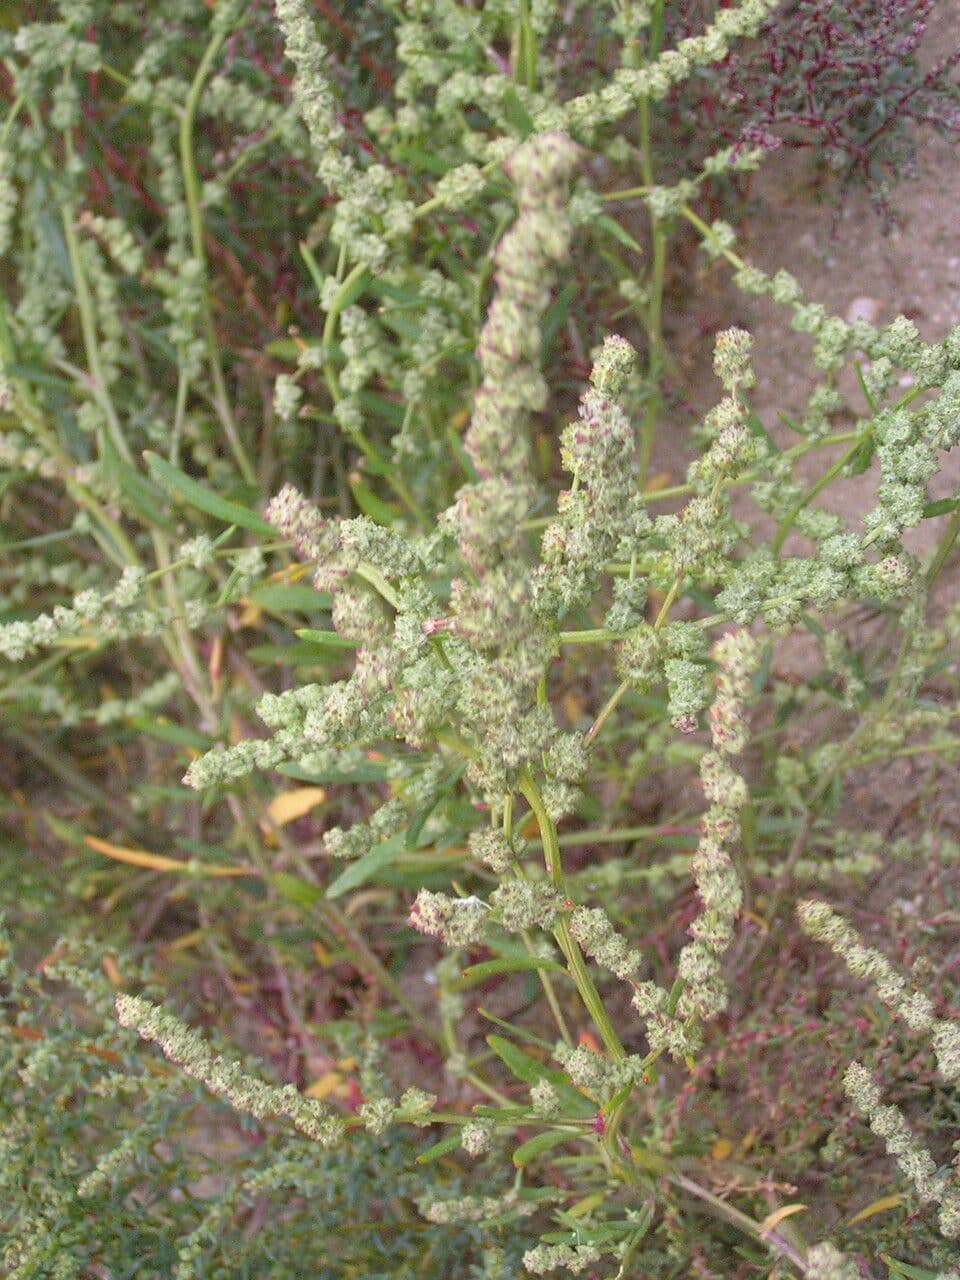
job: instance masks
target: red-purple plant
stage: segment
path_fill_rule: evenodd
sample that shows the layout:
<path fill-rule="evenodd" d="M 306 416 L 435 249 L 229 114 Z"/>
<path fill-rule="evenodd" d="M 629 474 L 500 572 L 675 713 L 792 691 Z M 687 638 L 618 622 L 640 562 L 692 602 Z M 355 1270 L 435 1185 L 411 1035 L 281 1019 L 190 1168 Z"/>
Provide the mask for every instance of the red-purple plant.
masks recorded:
<path fill-rule="evenodd" d="M 918 125 L 931 127 L 941 134 L 960 136 L 960 104 L 951 73 L 960 61 L 960 45 L 925 71 L 917 52 L 926 34 L 936 0 L 865 0 L 853 5 L 841 0 L 790 0 L 763 25 L 757 40 L 738 43 L 721 65 L 685 88 L 699 90 L 698 116 L 709 120 L 711 135 L 744 146 L 815 148 L 822 163 L 840 174 L 839 208 L 854 184 L 864 185 L 887 228 L 896 220 L 889 198 L 891 184 L 908 172 L 915 158 Z M 676 10 L 676 39 L 699 27 L 717 6 L 710 0 L 689 0 Z"/>

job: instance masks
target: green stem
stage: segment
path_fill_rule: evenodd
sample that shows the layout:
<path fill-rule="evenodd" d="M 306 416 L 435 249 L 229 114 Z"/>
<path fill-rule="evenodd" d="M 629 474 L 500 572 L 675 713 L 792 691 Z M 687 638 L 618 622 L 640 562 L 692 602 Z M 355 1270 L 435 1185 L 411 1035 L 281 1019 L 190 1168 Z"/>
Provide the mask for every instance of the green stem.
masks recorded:
<path fill-rule="evenodd" d="M 960 533 L 960 508 L 953 513 L 943 536 L 937 547 L 925 576 L 926 589 L 929 592 L 947 560 Z"/>
<path fill-rule="evenodd" d="M 119 456 L 128 464 L 132 464 L 132 458 L 107 386 L 100 355 L 93 302 L 83 265 L 80 247 L 73 222 L 73 210 L 65 204 L 61 209 L 61 217 L 73 278 L 85 352 L 90 372 L 89 381 L 96 401 L 104 415 L 111 440 Z"/>
<path fill-rule="evenodd" d="M 679 593 L 681 581 L 678 577 L 671 586 L 661 606 L 654 624 L 654 630 L 659 631 L 665 625 L 669 618 L 670 611 Z"/>
<path fill-rule="evenodd" d="M 178 381 L 168 457 L 172 465 L 179 467 L 180 463 L 180 445 L 185 417 L 189 387 L 189 382 L 184 370 L 180 368 L 178 375 Z"/>
<path fill-rule="evenodd" d="M 561 632 L 558 637 L 561 643 L 568 644 L 595 644 L 618 641 L 624 639 L 626 633 L 605 628 Z"/>
<path fill-rule="evenodd" d="M 179 134 L 179 151 L 190 230 L 193 256 L 201 264 L 204 281 L 207 275 L 207 260 L 204 246 L 200 183 L 197 171 L 193 140 L 197 111 L 205 84 L 228 33 L 226 26 L 213 34 L 202 57 L 189 89 L 180 119 Z M 251 485 L 256 485 L 256 473 L 246 453 L 231 410 L 223 374 L 219 347 L 210 300 L 209 288 L 205 284 L 202 293 L 202 313 L 204 337 L 213 392 L 213 403 L 227 439 L 243 478 Z"/>
<path fill-rule="evenodd" d="M 206 687 L 206 676 L 192 635 L 184 620 L 185 608 L 178 589 L 175 574 L 169 571 L 172 567 L 167 539 L 159 530 L 152 530 L 151 535 L 158 571 L 162 573 L 162 590 L 173 615 L 170 628 L 180 656 L 180 661 L 177 665 L 184 683 L 201 714 L 205 731 L 216 732 L 218 715 L 212 698 Z"/>
<path fill-rule="evenodd" d="M 622 1059 L 627 1055 L 588 970 L 578 944 L 571 934 L 567 920 L 562 918 L 555 929 L 555 937 L 567 961 L 569 971 L 582 1000 L 596 1027 L 607 1050 L 614 1059 Z M 520 789 L 534 814 L 540 830 L 545 862 L 551 881 L 556 889 L 566 897 L 566 886 L 556 828 L 546 809 L 541 793 L 528 767 L 525 767 L 520 777 Z"/>
<path fill-rule="evenodd" d="M 637 826 L 633 827 L 591 830 L 566 833 L 558 837 L 560 846 L 577 846 L 589 844 L 621 843 L 644 839 L 656 840 L 661 839 L 666 835 L 679 835 L 696 837 L 698 828 L 694 826 L 681 830 L 659 826 Z"/>
<path fill-rule="evenodd" d="M 558 1030 L 565 1044 L 570 1048 L 574 1048 L 574 1042 L 562 1011 L 550 974 L 542 969 L 537 969 L 537 974 Z M 532 958 L 536 957 L 533 942 L 527 931 L 522 931 L 520 935 L 528 954 Z"/>
<path fill-rule="evenodd" d="M 772 544 L 773 555 L 778 555 L 797 517 L 806 506 L 841 473 L 857 454 L 863 442 L 870 434 L 869 430 L 862 435 L 858 436 L 854 444 L 807 489 L 781 521 Z"/>
<path fill-rule="evenodd" d="M 603 193 L 600 198 L 605 201 L 615 201 L 641 198 L 649 194 L 650 188 L 647 184 L 626 189 Z"/>
<path fill-rule="evenodd" d="M 822 438 L 805 441 L 783 451 L 782 456 L 787 459 L 793 460 L 806 455 L 813 450 L 864 438 L 861 431 L 850 430 L 843 432 L 838 432 Z M 644 495 L 647 503 L 662 501 L 689 495 L 695 491 L 693 485 L 686 483 L 653 491 Z M 735 478 L 724 477 L 720 488 L 725 489 L 751 484 L 761 474 L 753 470 Z M 525 522 L 524 527 L 528 527 L 534 522 Z M 541 523 L 549 523 L 549 517 Z"/>
<path fill-rule="evenodd" d="M 595 738 L 630 687 L 630 680 L 625 678 L 610 697 L 591 726 L 586 735 L 586 740 L 589 744 Z"/>
<path fill-rule="evenodd" d="M 530 0 L 519 0 L 516 61 L 514 72 L 514 81 L 524 86 L 532 93 L 536 90 L 537 45 L 536 34 L 532 26 L 530 10 Z"/>
<path fill-rule="evenodd" d="M 6 145 L 8 135 L 18 114 L 25 104 L 26 98 L 26 93 L 21 93 L 12 104 L 0 131 L 0 147 Z"/>
<path fill-rule="evenodd" d="M 750 1236 L 780 1253 L 798 1268 L 803 1276 L 807 1274 L 806 1259 L 781 1234 L 773 1230 L 763 1230 L 762 1225 L 699 1184 L 681 1174 L 667 1171 L 666 1176 L 673 1184 L 709 1205 L 717 1215 Z"/>
<path fill-rule="evenodd" d="M 105 536 L 105 541 L 102 545 L 106 555 L 120 567 L 141 564 L 136 550 L 117 521 L 110 516 L 89 489 L 74 478 L 77 464 L 75 459 L 64 449 L 56 435 L 49 427 L 40 409 L 33 401 L 26 383 L 22 379 L 12 376 L 11 381 L 15 389 L 15 412 L 29 434 L 40 440 L 51 459 L 57 464 L 60 480 L 70 497 L 89 514 Z M 16 356 L 6 316 L 2 295 L 0 295 L 0 353 L 6 366 L 16 363 Z"/>
<path fill-rule="evenodd" d="M 332 345 L 339 317 L 350 297 L 354 296 L 357 283 L 369 270 L 365 264 L 359 263 L 353 267 L 340 284 L 331 302 L 325 318 L 321 341 L 321 348 L 324 354 L 324 378 L 332 402 L 335 406 L 341 398 L 339 379 L 331 354 Z M 351 431 L 350 436 L 367 459 L 376 465 L 378 474 L 383 474 L 391 487 L 410 512 L 416 522 L 422 526 L 426 523 L 425 515 L 395 467 L 387 467 L 373 446 L 360 431 Z M 319 288 L 320 283 L 319 270 L 313 256 L 305 245 L 301 245 L 301 252 Z"/>
<path fill-rule="evenodd" d="M 645 488 L 648 477 L 654 432 L 662 401 L 660 386 L 664 364 L 662 328 L 662 307 L 665 273 L 667 238 L 662 222 L 650 211 L 653 255 L 646 326 L 650 348 L 648 372 L 649 394 L 641 426 L 638 481 L 641 490 Z"/>
<path fill-rule="evenodd" d="M 281 134 L 287 122 L 285 116 L 280 118 L 258 139 L 247 146 L 230 166 L 219 175 L 218 181 L 226 187 L 256 155 L 268 148 L 271 143 Z"/>
<path fill-rule="evenodd" d="M 664 363 L 662 321 L 662 311 L 667 243 L 668 238 L 664 223 L 651 206 L 648 210 L 652 247 L 652 262 L 648 287 L 646 326 L 649 348 L 647 377 L 649 393 L 640 434 L 639 485 L 642 490 L 647 482 L 654 433 L 661 406 L 661 381 Z M 649 96 L 644 95 L 639 102 L 639 123 L 641 168 L 644 184 L 648 189 L 655 185 Z M 662 36 L 664 0 L 656 0 L 651 15 L 651 21 L 644 61 L 656 58 Z"/>
<path fill-rule="evenodd" d="M 712 228 L 691 209 L 685 205 L 680 212 L 695 227 L 704 239 L 711 242 L 719 254 L 738 270 L 743 269 L 747 264 L 741 257 L 725 246 L 720 244 Z"/>

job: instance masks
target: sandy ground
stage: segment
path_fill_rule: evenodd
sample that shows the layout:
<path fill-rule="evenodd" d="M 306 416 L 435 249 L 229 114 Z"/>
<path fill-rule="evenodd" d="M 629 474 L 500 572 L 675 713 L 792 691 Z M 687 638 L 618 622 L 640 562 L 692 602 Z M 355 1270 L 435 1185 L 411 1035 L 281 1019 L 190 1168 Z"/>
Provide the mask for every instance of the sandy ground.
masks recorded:
<path fill-rule="evenodd" d="M 738 228 L 738 252 L 768 273 L 784 267 L 798 279 L 809 298 L 845 319 L 863 318 L 881 327 L 901 314 L 913 319 L 926 341 L 939 341 L 960 318 L 960 142 L 943 139 L 927 128 L 920 137 L 915 174 L 894 187 L 891 200 L 900 224 L 887 235 L 865 191 L 852 192 L 835 227 L 833 195 L 816 190 L 808 153 L 784 148 L 768 157 L 754 180 L 746 217 Z M 753 333 L 758 384 L 753 394 L 754 407 L 779 443 L 794 444 L 799 439 L 779 420 L 778 411 L 791 415 L 801 412 L 820 375 L 811 362 L 812 339 L 789 328 L 790 312 L 767 299 L 743 295 L 730 284 L 728 267 L 720 263 L 702 270 L 692 302 L 709 332 L 689 346 L 680 338 L 680 356 L 690 375 L 689 398 L 701 412 L 717 399 L 720 391 L 711 371 L 712 333 L 735 322 Z M 873 506 L 879 471 L 874 464 L 865 474 L 833 484 L 818 503 L 855 521 Z M 928 65 L 956 47 L 960 31 L 960 0 L 942 0 L 921 51 Z M 952 495 L 960 481 L 960 449 L 942 457 L 942 470 L 930 484 L 933 499 Z M 929 550 L 941 536 L 942 520 L 928 520 L 907 535 L 907 547 L 920 555 Z M 868 411 L 851 370 L 838 382 L 853 419 Z M 800 477 L 813 479 L 821 472 L 823 451 L 806 458 Z M 786 547 L 800 553 L 810 550 L 801 538 Z M 954 593 L 960 595 L 960 578 L 953 571 Z M 751 518 L 746 506 L 738 514 Z"/>

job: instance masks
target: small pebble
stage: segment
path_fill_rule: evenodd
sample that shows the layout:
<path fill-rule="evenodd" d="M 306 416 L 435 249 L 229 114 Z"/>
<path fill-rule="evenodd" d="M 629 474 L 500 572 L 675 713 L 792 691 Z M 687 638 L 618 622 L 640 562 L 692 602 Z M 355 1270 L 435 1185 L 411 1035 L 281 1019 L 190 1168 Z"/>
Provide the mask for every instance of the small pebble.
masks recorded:
<path fill-rule="evenodd" d="M 851 323 L 860 320 L 873 324 L 877 322 L 883 309 L 883 302 L 879 299 L 867 296 L 858 296 L 852 300 L 846 311 L 845 316 L 846 322 Z"/>

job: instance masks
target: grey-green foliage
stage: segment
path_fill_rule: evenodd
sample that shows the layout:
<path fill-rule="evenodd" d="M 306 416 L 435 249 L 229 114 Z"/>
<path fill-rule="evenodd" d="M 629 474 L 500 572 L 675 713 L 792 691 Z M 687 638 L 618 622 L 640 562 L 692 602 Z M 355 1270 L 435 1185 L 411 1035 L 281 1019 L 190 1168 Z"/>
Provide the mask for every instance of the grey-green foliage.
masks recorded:
<path fill-rule="evenodd" d="M 149 999 L 119 998 L 120 1029 L 97 1022 L 92 1043 L 119 1060 L 81 1050 L 67 1009 L 10 971 L 13 1020 L 36 1006 L 43 1024 L 9 1031 L 10 1182 L 12 1274 L 76 1274 L 97 1249 L 136 1257 L 144 1274 L 392 1274 L 422 1263 L 445 1275 L 500 1224 L 512 1231 L 475 1266 L 491 1277 L 517 1264 L 516 1222 L 559 1200 L 595 1206 L 524 1253 L 527 1270 L 674 1266 L 680 1229 L 672 1206 L 651 1225 L 671 1183 L 661 1150 L 663 1091 L 645 1093 L 661 1056 L 690 1062 L 729 1001 L 723 960 L 740 926 L 741 870 L 779 873 L 779 834 L 836 803 L 847 770 L 905 749 L 916 734 L 950 750 L 948 709 L 912 705 L 936 658 L 926 599 L 960 526 L 955 505 L 929 503 L 940 452 L 960 441 L 960 327 L 931 344 L 902 316 L 882 330 L 829 315 L 784 269 L 768 275 L 739 258 L 734 228 L 698 217 L 699 192 L 713 175 L 756 166 L 758 153 L 719 151 L 671 186 L 657 179 L 647 137 L 641 198 L 652 225 L 653 267 L 612 251 L 632 244 L 603 175 L 633 157 L 627 138 L 676 85 L 724 60 L 732 40 L 755 33 L 773 0 L 746 0 L 673 48 L 657 51 L 658 4 L 615 4 L 600 66 L 569 94 L 561 64 L 581 13 L 552 4 L 388 2 L 324 27 L 307 0 L 278 0 L 274 10 L 177 0 L 141 18 L 134 6 L 63 0 L 44 21 L 0 37 L 16 97 L 0 136 L 0 247 L 13 283 L 0 331 L 4 538 L 32 558 L 2 570 L 13 586 L 0 621 L 0 655 L 32 666 L 24 681 L 12 666 L 2 694 L 19 716 L 150 728 L 196 750 L 184 778 L 191 788 L 234 787 L 231 840 L 268 860 L 251 819 L 259 769 L 336 781 L 386 757 L 362 808 L 347 801 L 299 868 L 299 900 L 323 905 L 324 856 L 349 860 L 355 884 L 398 861 L 413 928 L 453 949 L 434 968 L 447 1073 L 501 1102 L 505 1084 L 460 1043 L 465 953 L 478 946 L 556 977 L 603 1049 L 573 1048 L 553 987 L 543 987 L 564 1038 L 550 1063 L 500 1043 L 494 1054 L 532 1100 L 448 1118 L 473 1165 L 469 1179 L 415 1172 L 403 1125 L 424 1126 L 433 1100 L 423 1090 L 394 1095 L 371 1071 L 358 1117 L 342 1117 L 234 1061 Z M 666 515 L 646 483 L 650 438 L 661 411 L 658 255 L 681 218 L 695 226 L 707 257 L 732 268 L 736 285 L 788 309 L 820 372 L 790 448 L 776 444 L 752 411 L 751 338 L 737 327 L 716 336 L 717 402 L 694 431 L 700 450 Z M 752 770 L 746 704 L 762 692 L 774 637 L 854 604 L 900 619 L 902 638 L 894 663 L 877 677 L 836 641 L 823 643 L 826 678 L 773 697 L 774 710 L 822 706 L 839 674 L 850 736 L 809 749 L 778 745 Z M 659 768 L 695 765 L 707 804 L 692 860 L 568 874 L 556 826 L 618 793 L 610 823 L 628 808 L 632 781 Z M 241 1154 L 223 1195 L 181 1194 L 221 1153 L 168 1140 L 184 1097 L 179 1075 L 147 1061 L 131 1026 L 243 1112 L 288 1118 L 315 1142 L 276 1136 Z M 87 176 L 104 159 L 81 98 L 93 75 L 112 85 L 98 100 L 118 138 L 137 142 L 147 197 L 108 216 L 93 210 Z M 586 329 L 593 368 L 576 412 L 558 409 L 567 352 L 583 342 L 576 312 L 608 314 L 607 267 L 646 330 L 635 341 Z M 822 482 L 878 465 L 876 503 L 860 523 L 825 510 L 799 466 L 834 444 L 847 450 Z M 310 674 L 273 679 L 243 631 L 250 624 L 281 638 L 292 613 L 329 611 L 336 635 L 304 640 Z M 129 691 L 92 709 L 84 657 L 138 637 L 156 641 Z M 694 877 L 693 936 L 665 958 L 639 943 L 677 869 Z M 230 276 L 252 304 L 302 258 L 304 282 L 282 298 L 263 361 L 251 360 L 247 312 L 217 297 Z M 495 1162 L 529 1125 L 575 1159 L 507 1186 Z M 378 1167 L 400 1200 L 370 1235 L 347 1231 Z M 640 922 L 595 901 L 639 871 L 660 894 Z M 862 363 L 863 411 L 836 433 L 838 371 Z M 904 549 L 905 532 L 944 514 L 951 520 L 926 567 Z M 736 487 L 777 523 L 767 544 L 734 511 Z M 92 1157 L 89 1134 L 135 1108 L 138 1125 Z M 598 699 L 590 717 L 559 708 L 561 679 Z M 256 687 L 266 737 L 234 735 Z M 384 49 L 391 91 L 374 105 L 367 75 Z M 825 1243 L 810 1253 L 822 1274 L 844 1275 L 848 1262 Z M 40 492 L 60 518 L 35 538 L 28 515 Z M 281 1206 L 250 1234 L 244 1214 L 268 1190 Z M 265 179 L 244 202 L 234 180 L 263 161 Z M 269 613 L 292 570 L 313 580 Z M 789 1240 L 755 1226 L 765 1244 L 795 1264 Z M 548 481 L 544 455 L 555 442 L 564 478 Z M 604 994 L 609 975 L 630 988 L 620 1004 Z M 74 969 L 106 1015 L 104 987 Z M 282 547 L 242 545 L 275 530 Z M 161 704 L 181 723 L 148 721 Z"/>
<path fill-rule="evenodd" d="M 100 967 L 96 949 L 70 940 L 59 944 L 40 970 L 32 973 L 17 965 L 6 928 L 0 937 L 0 1267 L 11 1280 L 80 1280 L 99 1270 L 172 1280 L 246 1276 L 338 1278 L 351 1274 L 394 1276 L 429 1252 L 439 1276 L 455 1266 L 484 1265 L 477 1229 L 430 1225 L 411 1207 L 416 1198 L 458 1188 L 431 1166 L 420 1172 L 414 1161 L 416 1141 L 393 1129 L 388 1140 L 357 1131 L 342 1149 L 327 1150 L 282 1128 L 237 1123 L 236 1114 L 172 1068 L 112 1016 L 115 991 Z M 222 1041 L 203 1048 L 201 1038 L 164 1014 L 166 1028 L 188 1037 L 218 1073 L 232 1074 L 243 1088 L 283 1090 L 263 1083 L 264 1065 L 238 1061 Z M 138 980 L 136 963 L 120 956 L 125 981 Z"/>

